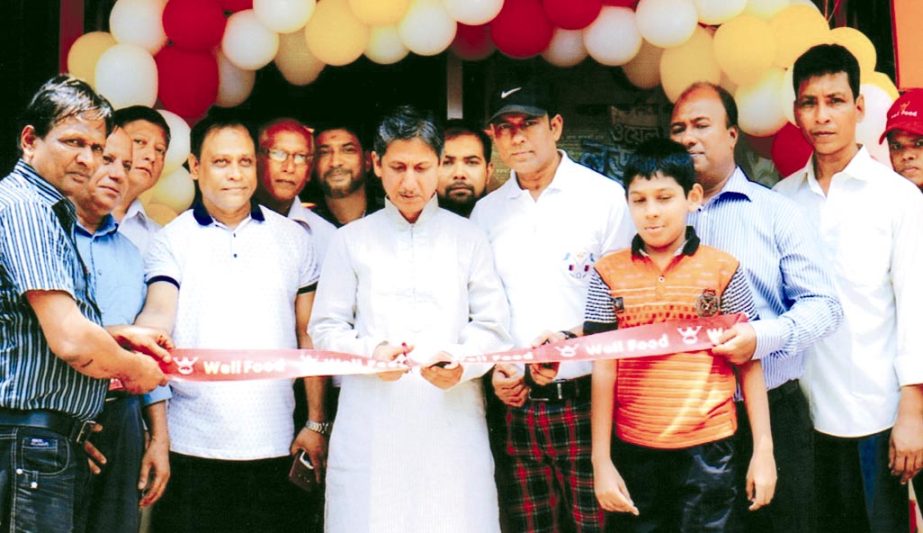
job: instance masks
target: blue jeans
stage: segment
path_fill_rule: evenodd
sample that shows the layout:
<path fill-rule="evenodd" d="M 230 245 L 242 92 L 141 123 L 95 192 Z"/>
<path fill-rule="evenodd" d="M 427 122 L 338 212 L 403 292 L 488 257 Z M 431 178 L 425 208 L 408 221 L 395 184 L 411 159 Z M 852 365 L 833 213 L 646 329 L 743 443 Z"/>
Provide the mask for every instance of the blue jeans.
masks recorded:
<path fill-rule="evenodd" d="M 82 504 L 81 480 L 87 467 L 85 454 L 76 443 L 61 435 L 48 430 L 29 427 L 3 426 L 0 430 L 0 503 L 2 510 L 0 517 L 0 531 L 23 532 L 67 532 L 75 530 L 75 509 Z"/>

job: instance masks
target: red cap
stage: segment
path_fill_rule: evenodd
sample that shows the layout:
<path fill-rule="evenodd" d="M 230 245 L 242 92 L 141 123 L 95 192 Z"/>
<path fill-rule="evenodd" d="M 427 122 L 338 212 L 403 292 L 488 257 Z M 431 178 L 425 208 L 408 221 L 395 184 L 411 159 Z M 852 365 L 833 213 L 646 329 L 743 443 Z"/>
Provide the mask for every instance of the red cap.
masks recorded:
<path fill-rule="evenodd" d="M 923 135 L 923 90 L 917 89 L 906 92 L 895 101 L 887 112 L 887 121 L 885 129 L 880 139 L 879 143 L 883 142 L 889 132 L 896 130 L 903 130 L 913 134 Z"/>

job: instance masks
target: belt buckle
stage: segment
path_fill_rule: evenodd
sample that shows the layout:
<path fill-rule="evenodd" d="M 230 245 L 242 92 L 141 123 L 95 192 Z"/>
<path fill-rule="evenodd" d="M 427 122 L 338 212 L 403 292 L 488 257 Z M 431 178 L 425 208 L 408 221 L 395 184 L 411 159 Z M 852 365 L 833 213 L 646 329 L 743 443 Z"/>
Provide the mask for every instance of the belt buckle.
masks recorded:
<path fill-rule="evenodd" d="M 533 397 L 532 394 L 532 388 L 529 389 L 528 397 L 530 401 L 547 402 L 551 399 L 548 398 L 542 397 Z"/>
<path fill-rule="evenodd" d="M 93 427 L 95 426 L 95 422 L 91 420 L 88 420 L 81 423 L 79 429 L 75 435 L 74 439 L 77 444 L 81 445 L 88 439 L 92 432 Z"/>
<path fill-rule="evenodd" d="M 563 388 L 563 383 L 565 383 L 561 381 L 558 381 L 554 382 L 556 386 L 557 398 L 559 401 L 564 399 Z"/>

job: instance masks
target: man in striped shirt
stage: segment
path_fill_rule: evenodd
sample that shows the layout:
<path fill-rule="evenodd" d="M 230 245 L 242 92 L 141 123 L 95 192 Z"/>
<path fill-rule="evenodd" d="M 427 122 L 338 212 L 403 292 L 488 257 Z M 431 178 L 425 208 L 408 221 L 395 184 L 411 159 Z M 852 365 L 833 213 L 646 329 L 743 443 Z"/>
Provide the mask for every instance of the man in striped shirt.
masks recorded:
<path fill-rule="evenodd" d="M 774 502 L 763 510 L 745 514 L 747 531 L 814 531 L 813 428 L 806 399 L 799 386 L 805 351 L 811 344 L 834 331 L 842 320 L 842 310 L 819 253 L 820 245 L 816 230 L 807 222 L 796 204 L 749 180 L 735 162 L 734 148 L 739 137 L 736 106 L 732 97 L 722 87 L 699 82 L 688 88 L 677 101 L 672 114 L 670 130 L 671 138 L 684 145 L 693 157 L 697 178 L 705 193 L 704 203 L 689 219 L 703 243 L 730 253 L 741 261 L 753 290 L 760 320 L 735 326 L 714 350 L 736 364 L 755 358 L 762 361 L 770 403 L 770 417 L 778 472 L 778 486 Z M 751 439 L 745 411 L 739 401 L 737 411 L 742 424 L 736 436 L 741 458 L 749 457 Z M 741 497 L 738 504 L 744 508 L 748 503 Z"/>
<path fill-rule="evenodd" d="M 0 504 L 4 510 L 0 517 L 3 529 L 31 531 L 72 530 L 81 489 L 79 483 L 87 461 L 81 450 L 92 419 L 101 410 L 109 378 L 119 378 L 130 392 L 145 392 L 166 381 L 154 358 L 120 348 L 124 345 L 168 360 L 169 338 L 160 332 L 127 326 L 101 327 L 93 279 L 78 255 L 74 234 L 76 220 L 75 207 L 64 197 L 85 186 L 100 164 L 103 146 L 111 124 L 111 106 L 83 82 L 61 75 L 43 85 L 25 110 L 19 142 L 22 156 L 11 173 L 0 181 Z"/>

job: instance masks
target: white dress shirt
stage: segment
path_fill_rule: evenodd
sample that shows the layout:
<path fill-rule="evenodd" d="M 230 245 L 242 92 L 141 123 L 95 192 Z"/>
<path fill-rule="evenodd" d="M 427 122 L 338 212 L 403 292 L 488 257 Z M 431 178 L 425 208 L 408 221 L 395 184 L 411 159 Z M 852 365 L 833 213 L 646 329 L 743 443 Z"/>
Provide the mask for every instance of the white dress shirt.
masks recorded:
<path fill-rule="evenodd" d="M 506 183 L 476 204 L 470 219 L 486 232 L 494 253 L 498 272 L 502 280 L 511 309 L 511 333 L 516 346 L 528 346 L 542 331 L 567 329 L 582 324 L 589 282 L 594 263 L 606 252 L 628 247 L 635 231 L 628 215 L 624 189 L 621 185 L 571 160 L 562 150 L 561 161 L 551 182 L 535 201 L 529 191 L 520 188 L 514 171 Z M 591 362 L 565 362 L 560 365 L 557 380 L 565 380 L 591 374 Z"/>
<path fill-rule="evenodd" d="M 304 206 L 301 202 L 297 200 L 293 203 L 286 217 L 298 223 L 307 231 L 315 248 L 318 269 L 322 266 L 330 239 L 337 229 L 334 225 L 321 217 L 313 211 Z"/>
<path fill-rule="evenodd" d="M 343 376 L 337 419 L 331 436 L 326 485 L 326 526 L 328 533 L 389 532 L 491 533 L 499 531 L 498 504 L 485 417 L 483 390 L 479 378 L 490 365 L 466 364 L 461 382 L 447 390 L 435 387 L 415 370 L 390 383 L 373 376 Z M 457 357 L 508 349 L 508 308 L 486 238 L 470 221 L 438 207 L 434 197 L 414 224 L 408 223 L 390 202 L 381 210 L 338 229 L 331 242 L 318 287 L 309 330 L 317 348 L 369 356 L 380 342 L 415 346 L 409 357 L 422 362 L 431 361 L 441 350 Z"/>
<path fill-rule="evenodd" d="M 923 195 L 907 180 L 872 159 L 863 147 L 842 171 L 834 174 L 826 196 L 815 177 L 812 157 L 805 167 L 777 184 L 775 189 L 803 206 L 810 222 L 819 228 L 826 264 L 833 277 L 845 316 L 844 322 L 833 334 L 818 341 L 808 353 L 803 382 L 810 402 L 815 428 L 822 433 L 842 437 L 858 437 L 877 433 L 892 426 L 896 418 L 901 386 L 923 383 L 923 217 Z"/>
<path fill-rule="evenodd" d="M 143 257 L 146 253 L 150 244 L 152 238 L 161 228 L 160 224 L 149 218 L 140 200 L 135 199 L 130 205 L 124 217 L 119 223 L 118 232 L 126 237 L 136 246 Z"/>

